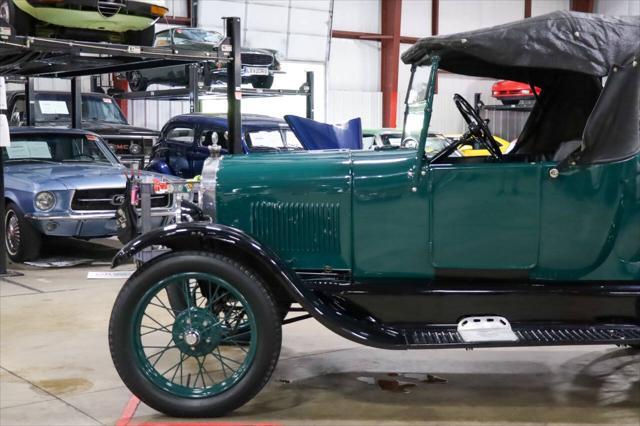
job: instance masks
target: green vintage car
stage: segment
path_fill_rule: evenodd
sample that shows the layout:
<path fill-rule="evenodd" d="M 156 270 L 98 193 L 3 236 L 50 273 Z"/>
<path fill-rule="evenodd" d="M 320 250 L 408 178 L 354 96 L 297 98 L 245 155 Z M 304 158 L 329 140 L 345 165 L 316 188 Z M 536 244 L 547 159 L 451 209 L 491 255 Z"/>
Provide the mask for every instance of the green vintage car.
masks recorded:
<path fill-rule="evenodd" d="M 127 387 L 149 406 L 173 416 L 218 417 L 246 403 L 267 383 L 279 357 L 283 320 L 292 302 L 337 334 L 362 344 L 389 350 L 599 344 L 640 346 L 640 89 L 640 17 L 609 17 L 569 12 L 557 12 L 483 30 L 422 39 L 402 55 L 403 62 L 411 66 L 413 83 L 428 82 L 416 149 L 301 152 L 270 154 L 211 156 L 203 173 L 201 203 L 212 221 L 172 225 L 143 235 L 123 248 L 112 263 L 118 266 L 145 248 L 164 246 L 168 252 L 146 263 L 126 282 L 115 302 L 110 322 L 109 342 L 115 366 Z M 461 139 L 428 156 L 425 152 L 438 69 L 465 75 L 528 81 L 543 90 L 513 150 L 503 155 L 488 126 L 462 96 L 452 99 L 469 127 Z M 452 157 L 461 144 L 483 144 L 490 156 Z"/>
<path fill-rule="evenodd" d="M 86 41 L 108 41 L 149 46 L 153 43 L 155 22 L 164 16 L 168 11 L 164 0 L 0 0 L 0 18 L 13 27 L 15 34 L 25 36 L 35 36 L 76 39 Z"/>

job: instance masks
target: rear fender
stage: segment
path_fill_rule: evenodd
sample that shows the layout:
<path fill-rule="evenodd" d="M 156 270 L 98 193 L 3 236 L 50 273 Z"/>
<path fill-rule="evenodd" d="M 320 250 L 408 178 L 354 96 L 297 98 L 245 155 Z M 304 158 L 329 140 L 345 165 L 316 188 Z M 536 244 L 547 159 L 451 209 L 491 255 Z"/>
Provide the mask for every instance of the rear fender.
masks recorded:
<path fill-rule="evenodd" d="M 219 224 L 192 223 L 183 223 L 176 225 L 172 225 L 146 233 L 131 241 L 118 252 L 112 263 L 113 268 L 120 265 L 145 248 L 158 245 L 167 247 L 173 251 L 187 251 L 200 250 L 220 254 L 242 262 L 256 272 L 277 297 L 285 296 L 300 304 L 307 312 L 324 325 L 339 335 L 361 344 L 388 349 L 406 349 L 406 340 L 401 333 L 385 326 L 342 298 L 327 296 L 307 288 L 297 274 L 270 249 L 240 230 Z"/>
<path fill-rule="evenodd" d="M 150 161 L 150 162 L 146 168 L 146 170 L 162 174 L 170 175 L 174 175 L 171 169 L 167 163 L 163 160 L 162 160 L 155 159 Z"/>

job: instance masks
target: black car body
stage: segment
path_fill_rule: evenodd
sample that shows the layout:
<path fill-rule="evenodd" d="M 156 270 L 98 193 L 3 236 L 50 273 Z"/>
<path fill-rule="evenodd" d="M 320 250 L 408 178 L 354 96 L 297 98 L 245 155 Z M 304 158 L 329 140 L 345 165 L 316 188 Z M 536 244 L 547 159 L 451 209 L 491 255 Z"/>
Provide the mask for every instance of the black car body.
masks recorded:
<path fill-rule="evenodd" d="M 98 93 L 84 93 L 82 97 L 82 128 L 102 136 L 124 165 L 135 163 L 142 168 L 159 134 L 157 131 L 130 125 L 114 99 L 107 95 Z M 69 127 L 71 120 L 71 97 L 68 92 L 40 91 L 35 93 L 35 125 L 41 127 Z M 7 97 L 7 102 L 10 126 L 26 126 L 25 92 L 8 92 Z"/>
<path fill-rule="evenodd" d="M 281 68 L 278 51 L 271 49 L 242 48 L 241 54 L 242 64 L 242 83 L 250 83 L 256 88 L 270 88 L 274 80 L 274 74 L 280 72 Z M 154 47 L 165 47 L 169 46 L 175 49 L 204 51 L 217 49 L 224 40 L 224 36 L 218 32 L 205 30 L 198 28 L 174 28 L 158 32 L 155 36 Z M 132 91 L 144 91 L 151 83 L 164 84 L 172 86 L 183 86 L 188 85 L 188 65 L 178 65 L 166 67 L 133 71 L 126 73 L 127 80 Z M 201 67 L 199 71 L 200 80 L 206 87 L 227 82 L 227 72 L 224 64 L 212 62 L 206 67 Z"/>

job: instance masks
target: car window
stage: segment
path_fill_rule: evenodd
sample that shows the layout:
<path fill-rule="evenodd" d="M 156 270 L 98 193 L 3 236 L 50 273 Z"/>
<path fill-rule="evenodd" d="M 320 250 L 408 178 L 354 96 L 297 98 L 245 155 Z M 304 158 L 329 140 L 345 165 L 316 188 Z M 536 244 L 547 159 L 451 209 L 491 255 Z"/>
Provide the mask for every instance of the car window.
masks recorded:
<path fill-rule="evenodd" d="M 285 135 L 285 139 L 286 145 L 288 148 L 299 149 L 303 149 L 303 146 L 295 135 L 291 130 L 287 129 L 284 133 Z"/>
<path fill-rule="evenodd" d="M 115 164 L 115 159 L 104 144 L 97 136 L 89 134 L 83 135 L 48 134 L 44 135 L 18 135 L 11 136 L 11 146 L 2 149 L 3 159 L 8 162 L 76 162 L 99 163 Z"/>
<path fill-rule="evenodd" d="M 363 136 L 363 149 L 367 150 L 368 149 L 372 149 L 375 143 L 375 135 L 366 134 L 364 135 Z"/>
<path fill-rule="evenodd" d="M 218 45 L 222 41 L 223 37 L 221 34 L 213 31 L 208 31 L 200 29 L 188 28 L 190 29 L 176 29 L 174 32 L 174 42 L 176 45 L 180 45 L 198 43 L 204 43 Z"/>
<path fill-rule="evenodd" d="M 172 142 L 179 142 L 187 144 L 193 143 L 194 139 L 194 129 L 186 127 L 174 127 L 167 132 L 165 139 Z"/>
<path fill-rule="evenodd" d="M 382 134 L 381 137 L 383 145 L 400 146 L 401 146 L 402 139 L 401 141 L 402 134 Z"/>
<path fill-rule="evenodd" d="M 155 35 L 154 46 L 158 47 L 167 46 L 171 44 L 171 40 L 170 33 L 169 31 L 163 31 L 165 32 L 160 32 Z"/>
<path fill-rule="evenodd" d="M 275 130 L 270 130 L 250 131 L 246 133 L 245 138 L 247 144 L 251 149 L 258 148 L 285 148 L 285 143 L 283 139 L 283 136 L 279 130 L 273 129 Z"/>
<path fill-rule="evenodd" d="M 12 109 L 9 124 L 11 126 L 18 126 L 22 125 L 26 118 L 25 113 L 25 99 L 19 96 L 16 100 Z"/>

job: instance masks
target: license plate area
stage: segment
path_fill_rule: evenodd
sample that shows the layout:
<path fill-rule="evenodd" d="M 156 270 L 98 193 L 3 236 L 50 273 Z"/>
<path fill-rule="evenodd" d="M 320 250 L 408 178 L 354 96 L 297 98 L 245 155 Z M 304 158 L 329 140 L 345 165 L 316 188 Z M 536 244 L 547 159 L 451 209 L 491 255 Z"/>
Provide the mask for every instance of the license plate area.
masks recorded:
<path fill-rule="evenodd" d="M 266 67 L 244 67 L 244 70 L 246 74 L 257 75 L 268 75 L 269 73 L 268 68 Z"/>

